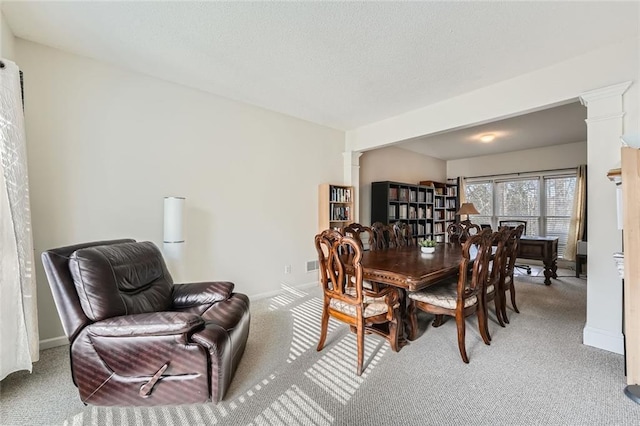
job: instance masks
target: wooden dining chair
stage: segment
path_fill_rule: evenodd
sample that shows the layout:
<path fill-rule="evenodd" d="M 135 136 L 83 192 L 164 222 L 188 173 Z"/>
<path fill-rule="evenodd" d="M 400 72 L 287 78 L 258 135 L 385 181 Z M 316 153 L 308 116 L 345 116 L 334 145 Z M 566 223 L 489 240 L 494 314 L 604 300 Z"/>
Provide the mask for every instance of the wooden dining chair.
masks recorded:
<path fill-rule="evenodd" d="M 465 318 L 473 315 L 477 315 L 479 331 L 485 344 L 490 345 L 490 340 L 487 334 L 486 313 L 483 294 L 487 282 L 492 248 L 492 234 L 490 230 L 486 230 L 467 239 L 462 247 L 463 259 L 460 264 L 458 278 L 448 279 L 419 291 L 407 293 L 410 301 L 408 308 L 409 324 L 409 340 L 415 340 L 417 332 L 417 309 L 436 315 L 432 326 L 438 327 L 442 324 L 444 316 L 450 316 L 455 318 L 457 328 L 458 346 L 463 362 L 468 363 L 469 359 L 466 351 L 465 338 Z M 470 253 L 475 252 L 475 256 Z"/>
<path fill-rule="evenodd" d="M 463 240 L 463 236 L 464 230 L 462 226 L 459 222 L 455 222 L 450 224 L 447 228 L 448 241 L 452 243 L 462 244 Z"/>
<path fill-rule="evenodd" d="M 485 312 L 487 312 L 490 301 L 494 302 L 496 318 L 501 327 L 506 327 L 502 317 L 502 306 L 503 301 L 501 282 L 505 272 L 507 257 L 507 249 L 506 244 L 511 232 L 508 228 L 491 233 L 492 254 L 493 253 L 489 266 L 488 278 L 484 294 L 484 302 Z M 490 341 L 491 337 L 488 327 L 486 331 Z M 488 326 L 488 319 L 485 324 Z"/>
<path fill-rule="evenodd" d="M 499 220 L 499 228 L 506 227 L 511 229 L 515 229 L 519 226 L 523 227 L 522 235 L 526 235 L 527 231 L 527 221 L 521 220 Z M 514 268 L 523 269 L 529 276 L 531 273 L 531 266 L 526 264 L 514 264 Z"/>
<path fill-rule="evenodd" d="M 463 242 L 468 238 L 472 236 L 476 235 L 482 232 L 482 229 L 480 225 L 471 223 L 467 221 L 460 222 L 461 225 L 463 230 L 463 238 L 462 242 Z"/>
<path fill-rule="evenodd" d="M 360 242 L 363 249 L 367 248 L 370 249 L 374 246 L 374 232 L 370 227 L 363 225 L 354 222 L 342 228 L 342 234 L 345 235 L 351 236 Z M 367 246 L 364 245 L 366 241 Z"/>
<path fill-rule="evenodd" d="M 394 231 L 392 225 L 383 224 L 382 222 L 375 222 L 370 226 L 374 234 L 374 249 L 377 250 L 392 248 L 397 248 L 397 242 Z"/>
<path fill-rule="evenodd" d="M 393 224 L 393 232 L 395 236 L 396 242 L 399 247 L 410 246 L 415 246 L 415 240 L 413 237 L 411 227 L 407 223 L 399 221 Z"/>
<path fill-rule="evenodd" d="M 362 247 L 352 236 L 341 236 L 337 238 L 325 231 L 315 236 L 315 244 L 319 259 L 323 292 L 323 309 L 321 323 L 321 331 L 317 351 L 322 351 L 326 340 L 329 317 L 348 324 L 356 334 L 357 346 L 357 367 L 356 372 L 358 376 L 362 375 L 364 356 L 364 334 L 375 333 L 385 338 L 389 343 L 393 351 L 398 352 L 400 308 L 398 289 L 389 286 L 376 293 L 363 288 Z M 352 271 L 351 275 L 346 272 L 348 265 Z M 355 280 L 355 285 L 350 285 L 353 276 Z M 346 255 L 340 253 L 351 253 Z"/>
<path fill-rule="evenodd" d="M 372 228 L 358 223 L 353 223 L 345 227 L 342 230 L 343 235 L 352 237 L 359 243 L 362 250 L 366 249 L 363 243 L 363 239 L 367 241 L 367 249 L 376 251 L 376 248 L 375 234 Z M 375 291 L 379 291 L 380 284 L 367 280 L 363 280 L 363 284 L 366 289 Z M 351 278 L 352 283 L 355 283 L 355 277 Z"/>
<path fill-rule="evenodd" d="M 500 281 L 500 286 L 499 290 L 501 298 L 501 316 L 503 321 L 508 324 L 509 322 L 506 309 L 506 304 L 507 298 L 506 293 L 509 292 L 512 307 L 515 312 L 520 313 L 516 304 L 516 294 L 514 282 L 514 272 L 516 259 L 521 237 L 524 231 L 524 226 L 520 225 L 514 229 L 505 229 L 509 236 L 506 241 L 506 253 L 505 266 L 503 270 L 503 274 Z"/>

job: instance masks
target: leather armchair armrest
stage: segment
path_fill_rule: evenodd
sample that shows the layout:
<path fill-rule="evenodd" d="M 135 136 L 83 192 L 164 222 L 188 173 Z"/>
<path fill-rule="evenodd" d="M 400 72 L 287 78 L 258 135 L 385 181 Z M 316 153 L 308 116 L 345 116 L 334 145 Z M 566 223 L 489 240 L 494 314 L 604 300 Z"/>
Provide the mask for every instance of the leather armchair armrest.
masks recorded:
<path fill-rule="evenodd" d="M 185 308 L 202 305 L 210 305 L 228 299 L 231 295 L 234 288 L 234 284 L 230 282 L 201 282 L 197 283 L 179 284 L 173 286 L 172 292 L 173 304 L 173 308 Z"/>
<path fill-rule="evenodd" d="M 155 312 L 149 313 L 120 316 L 107 319 L 88 325 L 87 330 L 91 335 L 103 337 L 138 337 L 157 336 L 178 335 L 200 330 L 204 325 L 204 320 L 199 316 L 191 313 L 171 312 Z"/>

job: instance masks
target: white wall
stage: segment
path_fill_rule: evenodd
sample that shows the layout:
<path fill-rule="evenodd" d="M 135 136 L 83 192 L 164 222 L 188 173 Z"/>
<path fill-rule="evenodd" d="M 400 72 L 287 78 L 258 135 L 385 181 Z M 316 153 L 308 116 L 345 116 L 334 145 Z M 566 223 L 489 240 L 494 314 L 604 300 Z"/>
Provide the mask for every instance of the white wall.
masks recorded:
<path fill-rule="evenodd" d="M 45 249 L 82 242 L 125 237 L 152 241 L 162 247 L 163 196 L 186 195 L 186 254 L 182 269 L 186 280 L 231 280 L 239 292 L 256 295 L 277 291 L 283 282 L 294 285 L 317 281 L 317 274 L 304 272 L 305 261 L 317 259 L 313 243 L 317 225 L 317 188 L 320 183 L 342 181 L 344 133 L 336 130 L 135 73 L 16 38 L 17 63 L 25 72 L 26 119 L 31 200 L 36 257 Z M 44 340 L 64 335 L 41 265 L 37 271 L 40 335 Z M 292 265 L 292 274 L 284 275 L 284 265 Z"/>
<path fill-rule="evenodd" d="M 3 15 L 0 9 L 0 58 L 14 60 L 15 50 L 14 43 L 15 45 L 15 38 L 12 32 Z"/>
<path fill-rule="evenodd" d="M 639 51 L 640 39 L 634 38 L 565 61 L 558 64 L 432 105 L 347 132 L 347 150 L 364 151 L 412 138 L 499 119 L 574 101 L 586 92 L 628 81 L 635 83 L 624 95 L 624 128 L 605 137 L 599 132 L 588 133 L 588 193 L 598 197 L 598 202 L 590 202 L 588 206 L 589 264 L 587 307 L 587 323 L 585 327 L 585 342 L 590 345 L 618 352 L 622 347 L 621 319 L 622 315 L 622 289 L 611 255 L 621 249 L 621 236 L 616 227 L 615 186 L 607 182 L 606 171 L 619 165 L 620 153 L 619 135 L 626 133 L 637 133 L 640 128 Z"/>
<path fill-rule="evenodd" d="M 395 147 L 387 147 L 365 152 L 360 159 L 360 223 L 371 224 L 371 183 L 377 181 L 392 181 L 415 184 L 423 180 L 431 180 L 444 182 L 446 178 L 446 162 L 442 160 Z"/>
<path fill-rule="evenodd" d="M 447 161 L 447 174 L 448 178 L 483 176 L 487 175 L 560 169 L 573 168 L 587 163 L 587 141 L 519 151 Z"/>

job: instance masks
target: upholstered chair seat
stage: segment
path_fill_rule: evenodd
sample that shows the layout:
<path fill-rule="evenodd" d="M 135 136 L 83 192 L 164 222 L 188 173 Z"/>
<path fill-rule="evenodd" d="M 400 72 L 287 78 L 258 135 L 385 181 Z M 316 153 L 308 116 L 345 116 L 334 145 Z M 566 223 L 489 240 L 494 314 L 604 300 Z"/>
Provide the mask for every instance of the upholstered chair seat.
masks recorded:
<path fill-rule="evenodd" d="M 408 298 L 432 305 L 441 307 L 447 309 L 455 309 L 457 302 L 457 296 L 458 280 L 448 280 L 429 287 L 429 291 L 418 291 L 408 293 Z M 464 300 L 464 308 L 472 306 L 476 304 L 478 300 L 476 295 L 474 295 Z M 492 284 L 487 287 L 487 293 L 494 293 L 494 286 Z"/>
<path fill-rule="evenodd" d="M 363 295 L 363 300 L 365 308 L 362 315 L 366 318 L 382 314 L 388 312 L 389 307 L 384 297 L 374 297 Z M 334 298 L 330 300 L 330 306 L 331 308 L 351 316 L 356 316 L 357 312 L 356 306 L 351 303 L 346 303 L 338 299 Z M 345 293 L 354 298 L 357 297 L 356 290 L 354 287 L 349 287 L 345 289 Z"/>

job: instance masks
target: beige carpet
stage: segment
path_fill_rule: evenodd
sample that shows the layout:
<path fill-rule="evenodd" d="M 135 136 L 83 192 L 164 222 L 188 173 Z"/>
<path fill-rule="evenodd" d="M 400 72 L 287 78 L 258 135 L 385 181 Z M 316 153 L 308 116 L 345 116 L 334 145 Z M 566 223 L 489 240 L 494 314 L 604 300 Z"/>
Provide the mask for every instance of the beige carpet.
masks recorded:
<path fill-rule="evenodd" d="M 70 379 L 67 347 L 44 350 L 32 373 L 14 373 L 1 383 L 0 425 L 68 424 L 73 425 L 203 425 L 208 424 L 250 425 L 322 425 L 395 424 L 569 425 L 640 424 L 640 407 L 623 396 L 624 380 L 623 356 L 581 345 L 585 316 L 586 280 L 573 278 L 573 271 L 559 270 L 561 277 L 548 287 L 543 285 L 539 268 L 535 268 L 533 276 L 519 276 L 516 284 L 521 315 L 509 310 L 511 324 L 501 329 L 494 320 L 489 324 L 494 342 L 486 347 L 478 334 L 475 320 L 468 320 L 467 348 L 471 361 L 467 366 L 460 360 L 456 340 L 455 324 L 450 320 L 437 330 L 430 327 L 430 316 L 421 315 L 421 336 L 397 353 L 392 352 L 387 343 L 375 336 L 366 336 L 365 372 L 360 378 L 355 375 L 355 339 L 346 326 L 332 322 L 327 345 L 321 353 L 316 352 L 321 306 L 320 292 L 316 288 L 303 290 L 285 288 L 279 296 L 254 302 L 252 308 L 252 328 L 246 352 L 229 392 L 222 403 L 149 408 L 101 408 L 82 405 Z"/>

